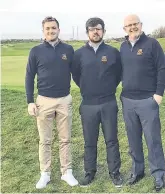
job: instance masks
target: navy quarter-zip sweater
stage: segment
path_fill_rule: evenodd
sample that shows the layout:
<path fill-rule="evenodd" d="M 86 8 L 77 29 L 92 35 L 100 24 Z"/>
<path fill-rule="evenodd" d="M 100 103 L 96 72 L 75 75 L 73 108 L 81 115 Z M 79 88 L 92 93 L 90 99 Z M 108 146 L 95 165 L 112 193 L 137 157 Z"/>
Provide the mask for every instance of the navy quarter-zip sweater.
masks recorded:
<path fill-rule="evenodd" d="M 122 65 L 123 72 L 122 73 L 122 91 L 121 95 L 127 98 L 134 99 L 143 99 L 148 98 L 154 95 L 155 94 L 162 96 L 163 96 L 164 91 L 165 87 L 165 59 L 163 51 L 160 45 L 157 40 L 147 36 L 143 33 L 133 47 L 132 46 L 128 39 L 128 36 L 126 41 L 122 43 L 120 50 Z"/>
<path fill-rule="evenodd" d="M 115 48 L 112 47 L 102 42 L 96 52 L 96 54 L 94 50 L 88 43 L 86 45 L 75 51 L 74 58 L 72 65 L 72 75 L 73 79 L 78 86 L 80 87 L 80 91 L 83 99 L 82 103 L 88 105 L 94 105 L 101 104 L 107 102 L 113 98 L 114 98 L 116 92 L 116 88 L 121 80 L 121 63 L 119 51 Z"/>
<path fill-rule="evenodd" d="M 71 68 L 71 63 L 73 59 L 73 57 L 74 51 L 72 46 L 64 43 L 60 41 L 55 47 L 51 46 L 48 42 L 45 41 L 44 43 L 39 45 L 32 48 L 30 52 L 27 66 L 26 71 L 26 78 L 25 83 L 27 99 L 27 102 L 30 103 L 34 102 L 34 96 L 33 98 L 34 88 L 34 80 L 36 73 L 37 75 L 37 84 L 38 94 L 43 96 L 55 98 L 66 96 L 70 93 Z"/>

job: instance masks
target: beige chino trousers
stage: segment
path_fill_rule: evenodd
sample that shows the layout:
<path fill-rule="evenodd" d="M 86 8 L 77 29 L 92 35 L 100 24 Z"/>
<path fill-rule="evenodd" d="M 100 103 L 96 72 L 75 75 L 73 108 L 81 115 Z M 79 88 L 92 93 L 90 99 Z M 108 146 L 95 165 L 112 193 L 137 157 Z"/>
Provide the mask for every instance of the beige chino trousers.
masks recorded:
<path fill-rule="evenodd" d="M 67 96 L 58 98 L 54 98 L 46 97 L 38 95 L 37 100 L 36 98 L 36 103 L 38 110 L 37 121 L 37 125 L 40 139 L 39 144 L 39 156 L 40 168 L 41 172 L 50 172 L 51 170 L 51 150 L 52 138 L 53 122 L 55 118 L 58 133 L 59 141 L 59 150 L 61 169 L 61 173 L 64 174 L 66 170 L 72 168 L 71 165 L 72 161 L 71 152 L 71 138 L 72 116 L 72 97 L 70 94 Z"/>

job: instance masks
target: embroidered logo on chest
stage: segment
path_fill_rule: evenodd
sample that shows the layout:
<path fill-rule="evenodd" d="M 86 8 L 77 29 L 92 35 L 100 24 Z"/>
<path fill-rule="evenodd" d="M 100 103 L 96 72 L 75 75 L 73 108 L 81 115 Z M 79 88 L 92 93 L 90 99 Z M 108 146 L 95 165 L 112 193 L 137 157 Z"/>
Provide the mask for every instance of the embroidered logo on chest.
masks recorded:
<path fill-rule="evenodd" d="M 143 50 L 142 49 L 138 49 L 137 54 L 138 55 L 142 55 L 143 54 Z"/>
<path fill-rule="evenodd" d="M 108 62 L 107 61 L 107 57 L 106 56 L 102 56 L 101 62 L 102 61 L 104 63 Z"/>
<path fill-rule="evenodd" d="M 67 58 L 66 54 L 62 54 L 62 58 L 63 60 L 67 60 Z"/>

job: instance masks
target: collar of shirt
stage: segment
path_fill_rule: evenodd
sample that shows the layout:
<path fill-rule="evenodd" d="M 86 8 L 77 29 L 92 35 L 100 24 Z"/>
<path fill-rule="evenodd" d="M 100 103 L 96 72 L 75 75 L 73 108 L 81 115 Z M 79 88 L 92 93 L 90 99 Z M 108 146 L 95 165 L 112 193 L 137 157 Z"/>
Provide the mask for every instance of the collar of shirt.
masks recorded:
<path fill-rule="evenodd" d="M 146 36 L 144 32 L 142 30 L 142 33 L 140 35 L 136 40 L 132 41 L 129 40 L 129 36 L 127 36 L 129 35 L 125 36 L 126 41 L 130 42 L 132 46 L 133 47 L 138 40 L 145 37 Z"/>
<path fill-rule="evenodd" d="M 102 44 L 103 40 L 102 41 L 98 43 L 94 43 L 90 41 L 89 42 L 89 46 L 93 48 L 95 52 L 96 52 L 100 45 Z"/>
<path fill-rule="evenodd" d="M 140 38 L 140 35 L 136 40 L 132 41 L 130 41 L 130 42 L 132 46 L 132 48 L 135 44 Z"/>
<path fill-rule="evenodd" d="M 47 42 L 51 45 L 51 46 L 55 48 L 56 45 L 57 47 L 57 45 L 60 41 L 58 38 L 57 40 L 52 42 L 50 41 Z"/>

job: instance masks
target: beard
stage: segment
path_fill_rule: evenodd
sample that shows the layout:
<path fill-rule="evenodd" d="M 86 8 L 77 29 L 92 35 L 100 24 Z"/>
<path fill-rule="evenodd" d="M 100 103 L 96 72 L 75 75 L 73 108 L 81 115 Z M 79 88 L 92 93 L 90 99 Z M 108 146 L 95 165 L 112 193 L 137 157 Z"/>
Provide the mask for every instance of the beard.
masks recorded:
<path fill-rule="evenodd" d="M 135 28 L 135 29 L 130 30 L 130 35 L 133 36 L 137 36 L 137 37 L 142 33 L 138 30 L 140 29 Z"/>
<path fill-rule="evenodd" d="M 93 37 L 89 37 L 89 40 L 94 43 L 100 43 L 103 39 L 103 35 L 101 38 L 98 34 L 97 36 L 98 38 Z"/>

